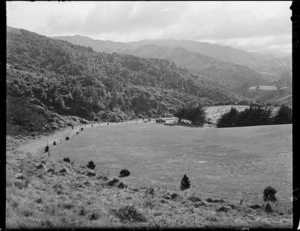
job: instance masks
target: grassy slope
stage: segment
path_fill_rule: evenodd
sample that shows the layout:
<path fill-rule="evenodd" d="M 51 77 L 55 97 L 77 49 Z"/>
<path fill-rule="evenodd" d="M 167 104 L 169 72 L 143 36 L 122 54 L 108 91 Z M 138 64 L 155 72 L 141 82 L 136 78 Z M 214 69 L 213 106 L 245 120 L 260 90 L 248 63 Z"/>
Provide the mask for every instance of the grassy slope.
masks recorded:
<path fill-rule="evenodd" d="M 175 227 L 260 227 L 268 228 L 273 227 L 287 227 L 291 228 L 292 224 L 291 216 L 286 209 L 282 209 L 279 202 L 273 205 L 279 211 L 272 214 L 267 214 L 261 209 L 251 209 L 248 202 L 242 206 L 237 203 L 227 201 L 218 203 L 210 203 L 206 201 L 207 195 L 191 189 L 182 193 L 178 188 L 172 190 L 149 184 L 142 186 L 134 181 L 136 174 L 133 170 L 131 177 L 119 179 L 129 186 L 121 190 L 117 186 L 110 187 L 105 183 L 114 177 L 109 175 L 107 181 L 104 176 L 104 168 L 96 168 L 96 176 L 90 177 L 86 175 L 89 171 L 85 166 L 79 166 L 78 161 L 73 164 L 62 162 L 63 155 L 57 157 L 53 151 L 51 157 L 27 154 L 16 150 L 17 144 L 15 140 L 8 138 L 7 143 L 7 212 L 6 219 L 8 228 L 41 227 L 116 227 L 120 226 Z M 145 222 L 133 221 L 139 217 L 134 215 L 131 220 L 129 213 L 122 221 L 114 211 L 127 205 L 134 205 L 137 211 L 145 217 Z M 91 129 L 86 129 L 80 138 L 87 137 L 89 133 L 101 129 L 122 130 L 121 126 L 107 126 Z M 62 149 L 64 144 L 72 148 L 76 141 L 74 136 L 70 141 L 60 144 Z M 201 198 L 203 202 L 193 202 L 188 199 L 191 195 Z M 230 209 L 226 212 L 216 211 L 223 206 Z M 125 126 L 153 126 L 150 124 L 124 125 Z M 175 200 L 169 197 L 175 192 L 179 195 Z M 150 187 L 154 187 L 154 196 L 149 193 Z M 60 169 L 66 169 L 66 173 L 60 173 Z M 76 156 L 69 156 L 74 161 Z M 81 164 L 88 161 L 86 157 Z M 220 196 L 212 199 L 221 199 Z M 188 130 L 195 130 L 193 127 Z M 192 180 L 192 185 L 196 182 Z M 280 211 L 284 215 L 279 215 Z"/>
<path fill-rule="evenodd" d="M 246 206 L 242 206 L 225 202 L 211 203 L 205 201 L 199 202 L 190 201 L 189 196 L 199 196 L 188 192 L 171 191 L 156 187 L 152 196 L 148 187 L 139 187 L 131 184 L 126 188 L 121 189 L 117 186 L 107 186 L 105 178 L 102 173 L 96 171 L 96 176 L 90 177 L 86 173 L 91 172 L 87 168 L 60 161 L 47 157 L 38 158 L 31 155 L 15 151 L 7 151 L 7 196 L 6 205 L 7 209 L 6 220 L 7 228 L 15 228 L 84 227 L 139 227 L 143 226 L 150 227 L 265 227 L 291 227 L 291 219 L 289 214 L 280 215 L 277 213 L 267 214 L 261 209 L 252 209 Z M 139 222 L 138 216 L 122 213 L 125 217 L 122 221 L 116 212 L 128 205 L 134 207 L 139 215 L 145 218 L 145 222 Z M 227 212 L 216 211 L 222 207 L 228 208 Z M 179 196 L 171 200 L 172 193 L 177 193 Z M 66 173 L 61 173 L 61 169 L 66 169 Z"/>

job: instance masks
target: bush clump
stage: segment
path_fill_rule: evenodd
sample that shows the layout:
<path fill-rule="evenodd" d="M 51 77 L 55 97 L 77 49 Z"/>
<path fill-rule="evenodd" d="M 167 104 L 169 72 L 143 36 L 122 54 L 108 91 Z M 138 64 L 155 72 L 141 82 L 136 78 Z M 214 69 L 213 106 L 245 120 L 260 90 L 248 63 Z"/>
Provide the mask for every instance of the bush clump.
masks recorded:
<path fill-rule="evenodd" d="M 62 160 L 65 162 L 66 162 L 70 163 L 70 159 L 67 157 Z"/>
<path fill-rule="evenodd" d="M 189 178 L 185 175 L 184 175 L 181 181 L 181 185 L 180 188 L 182 191 L 190 188 L 190 182 Z"/>
<path fill-rule="evenodd" d="M 121 222 L 127 221 L 134 222 L 146 222 L 146 218 L 139 212 L 136 209 L 133 204 L 132 206 L 127 205 L 125 206 L 118 208 L 120 209 L 115 209 L 111 210 L 114 215 L 119 218 Z"/>
<path fill-rule="evenodd" d="M 265 212 L 269 213 L 273 213 L 274 211 L 274 209 L 273 209 L 271 204 L 268 202 L 267 202 L 265 206 Z"/>
<path fill-rule="evenodd" d="M 174 115 L 174 116 L 178 118 L 178 119 L 180 123 L 183 119 L 188 120 L 194 125 L 203 125 L 206 121 L 206 112 L 203 106 L 201 105 L 199 105 L 195 107 L 186 108 L 182 108 L 175 112 Z"/>
<path fill-rule="evenodd" d="M 292 123 L 292 110 L 290 107 L 283 105 L 280 108 L 274 116 L 272 115 L 274 114 L 271 107 L 263 107 L 260 105 L 252 103 L 249 108 L 248 108 L 243 111 L 239 112 L 234 108 L 232 107 L 230 111 L 222 115 L 217 122 L 217 127 L 232 127 L 251 126 L 264 125 L 281 124 L 285 124 Z"/>
<path fill-rule="evenodd" d="M 202 200 L 200 198 L 193 196 L 189 197 L 186 199 L 192 202 L 199 202 Z"/>
<path fill-rule="evenodd" d="M 120 182 L 118 181 L 120 180 L 115 178 L 107 182 L 108 187 L 109 186 L 113 186 L 117 183 Z"/>
<path fill-rule="evenodd" d="M 235 126 L 235 124 L 237 120 L 238 112 L 236 108 L 232 107 L 231 107 L 230 111 L 226 113 L 221 116 L 217 123 L 217 127 L 231 127 Z"/>
<path fill-rule="evenodd" d="M 277 112 L 274 117 L 273 122 L 275 124 L 288 124 L 292 123 L 292 109 L 288 106 L 282 105 Z"/>
<path fill-rule="evenodd" d="M 276 192 L 277 193 L 276 189 L 275 189 L 270 186 L 269 186 L 265 188 L 263 193 L 263 197 L 264 201 L 277 201 L 276 197 L 275 196 Z"/>
<path fill-rule="evenodd" d="M 120 177 L 126 177 L 130 175 L 130 174 L 129 170 L 126 169 L 122 169 L 120 172 L 119 178 Z"/>
<path fill-rule="evenodd" d="M 90 169 L 94 169 L 96 165 L 95 165 L 93 161 L 89 161 L 87 165 L 85 166 Z"/>
<path fill-rule="evenodd" d="M 98 117 L 94 117 L 93 121 L 98 122 L 100 122 L 100 118 Z"/>

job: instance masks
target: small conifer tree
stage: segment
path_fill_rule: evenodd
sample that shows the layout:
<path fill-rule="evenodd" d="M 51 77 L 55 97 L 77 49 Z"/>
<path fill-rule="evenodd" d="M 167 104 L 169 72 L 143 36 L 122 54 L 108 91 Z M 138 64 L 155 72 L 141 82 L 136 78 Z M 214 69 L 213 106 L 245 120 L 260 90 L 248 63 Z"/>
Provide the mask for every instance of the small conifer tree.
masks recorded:
<path fill-rule="evenodd" d="M 180 188 L 182 191 L 190 188 L 190 182 L 189 178 L 185 175 L 184 175 L 181 181 L 181 185 Z"/>
<path fill-rule="evenodd" d="M 263 194 L 264 201 L 277 201 L 276 197 L 275 196 L 276 192 L 277 193 L 276 189 L 275 189 L 270 186 L 266 187 L 268 188 L 265 188 L 263 193 L 264 195 Z"/>
<path fill-rule="evenodd" d="M 93 161 L 89 161 L 86 167 L 88 167 L 90 169 L 94 169 L 96 165 L 95 165 Z"/>

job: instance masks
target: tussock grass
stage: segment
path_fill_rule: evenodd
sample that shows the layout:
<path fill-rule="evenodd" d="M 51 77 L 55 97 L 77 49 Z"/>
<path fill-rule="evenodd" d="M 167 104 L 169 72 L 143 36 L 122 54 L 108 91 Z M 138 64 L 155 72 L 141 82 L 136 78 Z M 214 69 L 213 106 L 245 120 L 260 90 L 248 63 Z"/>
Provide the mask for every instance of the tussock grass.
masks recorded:
<path fill-rule="evenodd" d="M 269 214 L 262 209 L 251 209 L 246 206 L 244 210 L 240 210 L 240 205 L 212 198 L 212 202 L 218 200 L 218 204 L 201 201 L 202 195 L 187 190 L 183 192 L 179 189 L 174 191 L 149 185 L 145 187 L 125 181 L 121 182 L 112 175 L 101 173 L 95 169 L 96 177 L 87 176 L 88 168 L 62 161 L 58 161 L 49 157 L 41 158 L 9 149 L 7 153 L 6 186 L 6 224 L 8 229 L 33 228 L 93 228 L 108 227 L 121 228 L 125 227 L 173 228 L 185 227 L 195 228 L 216 227 L 221 224 L 227 227 L 278 227 L 289 228 L 293 225 L 289 214 L 278 215 L 274 213 Z M 17 187 L 14 182 L 27 182 L 27 187 Z M 217 212 L 222 206 L 230 209 L 226 212 Z M 35 165 L 43 164 L 43 168 L 36 169 Z M 65 174 L 58 173 L 62 169 L 66 169 Z M 274 211 L 278 208 L 276 204 L 272 204 Z M 117 187 L 122 183 L 128 187 Z M 238 209 L 233 209 L 234 205 Z"/>

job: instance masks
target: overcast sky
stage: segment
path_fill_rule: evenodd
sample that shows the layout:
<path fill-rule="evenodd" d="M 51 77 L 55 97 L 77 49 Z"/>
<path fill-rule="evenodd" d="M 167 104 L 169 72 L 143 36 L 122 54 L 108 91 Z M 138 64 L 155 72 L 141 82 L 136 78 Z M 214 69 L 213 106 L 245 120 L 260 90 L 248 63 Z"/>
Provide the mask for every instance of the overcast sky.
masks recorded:
<path fill-rule="evenodd" d="M 238 2 L 205 2 L 199 1 L 183 2 L 117 2 L 113 1 L 103 2 L 69 2 L 7 2 L 7 26 L 26 29 L 46 36 L 69 35 L 74 35 L 78 34 L 96 39 L 126 42 L 147 39 L 181 39 L 199 41 L 203 41 L 225 45 L 250 51 L 266 50 L 271 49 L 281 51 L 291 51 L 291 9 L 290 11 L 291 1 L 246 2 L 242 1 Z"/>

